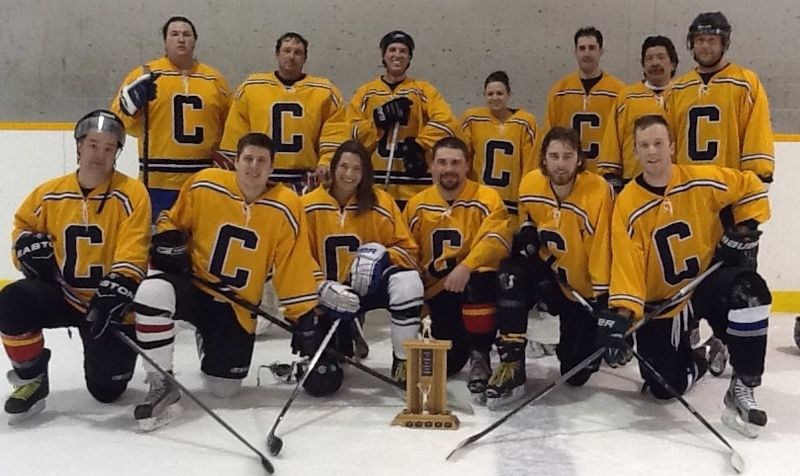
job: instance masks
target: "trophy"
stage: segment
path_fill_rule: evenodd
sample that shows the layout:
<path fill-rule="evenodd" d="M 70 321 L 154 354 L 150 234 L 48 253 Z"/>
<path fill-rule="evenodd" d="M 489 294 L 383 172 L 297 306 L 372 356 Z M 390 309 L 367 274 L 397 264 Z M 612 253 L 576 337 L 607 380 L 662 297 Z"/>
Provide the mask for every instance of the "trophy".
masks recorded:
<path fill-rule="evenodd" d="M 458 429 L 459 421 L 457 417 L 447 410 L 446 375 L 446 353 L 451 347 L 451 341 L 433 339 L 431 335 L 431 318 L 427 315 L 422 321 L 422 331 L 419 339 L 404 342 L 407 358 L 406 406 L 392 421 L 392 425 L 400 425 L 411 428 L 446 429 Z"/>

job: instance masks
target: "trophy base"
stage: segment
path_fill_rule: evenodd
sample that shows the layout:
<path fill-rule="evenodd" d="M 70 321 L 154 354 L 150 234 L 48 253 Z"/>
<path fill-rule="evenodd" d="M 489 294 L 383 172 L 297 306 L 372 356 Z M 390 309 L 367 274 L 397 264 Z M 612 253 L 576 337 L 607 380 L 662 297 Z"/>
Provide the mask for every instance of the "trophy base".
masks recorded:
<path fill-rule="evenodd" d="M 399 425 L 407 428 L 456 430 L 460 423 L 458 418 L 449 412 L 434 415 L 418 414 L 409 413 L 408 410 L 404 410 L 396 416 L 392 422 L 392 425 Z"/>

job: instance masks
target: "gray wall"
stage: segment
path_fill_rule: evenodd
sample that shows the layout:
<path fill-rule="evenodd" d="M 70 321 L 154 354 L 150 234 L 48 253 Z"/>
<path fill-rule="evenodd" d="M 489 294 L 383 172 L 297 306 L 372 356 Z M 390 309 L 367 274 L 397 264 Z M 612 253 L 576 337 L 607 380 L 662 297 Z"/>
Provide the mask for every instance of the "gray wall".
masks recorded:
<path fill-rule="evenodd" d="M 797 55 L 800 3 L 795 0 L 746 1 L 572 0 L 553 1 L 537 0 L 405 0 L 258 1 L 254 0 L 157 2 L 153 0 L 119 1 L 81 0 L 0 0 L 0 10 L 5 18 L 0 29 L 1 54 L 0 61 L 0 121 L 73 121 L 87 110 L 106 105 L 124 75 L 135 66 L 163 53 L 160 27 L 167 17 L 178 13 L 193 19 L 199 31 L 197 57 L 219 69 L 234 87 L 251 72 L 274 69 L 274 42 L 281 33 L 294 30 L 304 34 L 311 42 L 307 72 L 330 77 L 348 99 L 357 86 L 380 73 L 379 38 L 388 31 L 401 28 L 415 37 L 417 48 L 410 75 L 434 82 L 459 115 L 467 106 L 482 104 L 482 81 L 494 69 L 505 69 L 511 76 L 515 102 L 542 116 L 547 89 L 557 78 L 575 68 L 572 52 L 572 35 L 579 26 L 596 25 L 607 39 L 603 68 L 628 83 L 640 79 L 639 50 L 644 36 L 663 33 L 675 41 L 681 60 L 679 71 L 686 71 L 693 63 L 683 44 L 688 25 L 699 11 L 724 10 L 734 28 L 729 58 L 758 72 L 770 97 L 775 132 L 800 132 L 800 65 Z"/>

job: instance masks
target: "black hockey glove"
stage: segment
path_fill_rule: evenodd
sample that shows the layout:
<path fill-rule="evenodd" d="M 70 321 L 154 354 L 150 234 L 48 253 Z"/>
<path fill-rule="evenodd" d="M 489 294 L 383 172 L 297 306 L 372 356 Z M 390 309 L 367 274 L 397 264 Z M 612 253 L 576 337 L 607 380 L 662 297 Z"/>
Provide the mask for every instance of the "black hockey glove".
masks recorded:
<path fill-rule="evenodd" d="M 133 82 L 122 88 L 120 95 L 120 107 L 127 115 L 132 116 L 145 104 L 155 99 L 157 94 L 157 87 L 155 81 L 160 75 L 160 73 L 147 73 L 140 76 Z"/>
<path fill-rule="evenodd" d="M 391 100 L 377 107 L 373 111 L 373 119 L 377 127 L 386 130 L 390 129 L 394 124 L 407 125 L 410 113 L 411 104 L 413 104 L 411 100 L 405 97 L 399 97 Z"/>
<path fill-rule="evenodd" d="M 406 137 L 403 143 L 403 157 L 405 170 L 411 177 L 422 177 L 426 175 L 428 171 L 428 166 L 424 150 L 416 141 L 414 137 Z"/>
<path fill-rule="evenodd" d="M 119 325 L 127 313 L 133 301 L 138 284 L 134 279 L 117 272 L 111 272 L 101 279 L 96 291 L 89 304 L 87 318 L 91 323 L 90 332 L 94 339 L 99 339 L 105 332 L 109 325 Z"/>
<path fill-rule="evenodd" d="M 317 315 L 314 310 L 302 315 L 294 325 L 291 343 L 292 352 L 300 355 L 309 359 L 316 353 L 331 325 L 329 317 Z M 316 367 L 312 370 L 304 384 L 306 391 L 313 396 L 322 396 L 331 394 L 340 388 L 343 380 L 343 371 L 337 359 L 328 356 L 324 353 L 318 361 Z M 300 365 L 298 369 L 298 380 L 302 379 L 302 372 L 306 371 L 307 365 Z"/>
<path fill-rule="evenodd" d="M 14 245 L 14 251 L 19 262 L 21 271 L 26 278 L 43 280 L 53 282 L 57 266 L 55 259 L 53 244 L 51 238 L 48 234 L 38 232 L 36 233 L 25 233 L 18 238 Z"/>
<path fill-rule="evenodd" d="M 597 315 L 597 346 L 605 349 L 603 356 L 605 361 L 610 367 L 614 368 L 625 363 L 627 359 L 626 355 L 628 348 L 625 338 L 625 333 L 628 329 L 631 320 L 621 314 L 616 310 L 606 309 L 600 311 Z"/>
<path fill-rule="evenodd" d="M 589 304 L 590 304 L 594 311 L 595 315 L 599 315 L 600 312 L 608 308 L 608 304 L 609 294 L 607 293 L 602 293 L 597 296 L 587 300 Z"/>
<path fill-rule="evenodd" d="M 757 266 L 757 256 L 759 244 L 759 239 L 762 232 L 758 230 L 753 226 L 742 225 L 738 225 L 735 229 L 726 230 L 722 238 L 717 246 L 717 258 L 723 261 L 725 267 L 741 267 L 750 270 L 756 270 Z"/>
<path fill-rule="evenodd" d="M 512 249 L 511 253 L 515 256 L 520 254 L 530 258 L 537 256 L 537 252 L 540 246 L 540 241 L 537 228 L 529 222 L 526 222 L 521 226 L 519 231 L 514 234 L 512 240 Z"/>
<path fill-rule="evenodd" d="M 180 230 L 170 230 L 158 233 L 152 236 L 150 252 L 150 264 L 152 268 L 168 273 L 177 275 L 188 274 L 191 272 L 191 261 L 185 236 Z"/>

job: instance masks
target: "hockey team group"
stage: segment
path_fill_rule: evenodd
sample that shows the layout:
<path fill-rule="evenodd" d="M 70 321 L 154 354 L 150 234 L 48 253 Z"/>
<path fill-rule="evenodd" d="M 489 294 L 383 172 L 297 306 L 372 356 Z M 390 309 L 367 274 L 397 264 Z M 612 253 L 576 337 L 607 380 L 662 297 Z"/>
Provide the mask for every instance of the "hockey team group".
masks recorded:
<path fill-rule="evenodd" d="M 467 387 L 475 402 L 499 410 L 525 394 L 528 313 L 534 308 L 559 317 L 560 338 L 554 350 L 569 385 L 583 386 L 603 362 L 612 367 L 628 363 L 636 350 L 644 391 L 661 400 L 687 393 L 707 372 L 717 376 L 732 367 L 730 384 L 724 396 L 724 423 L 753 438 L 767 424 L 767 410 L 757 405 L 755 393 L 764 372 L 771 294 L 756 268 L 760 225 L 770 217 L 768 190 L 775 166 L 767 94 L 755 73 L 726 59 L 732 28 L 722 12 L 700 13 L 689 26 L 685 44 L 696 65 L 677 79 L 678 54 L 670 38 L 649 35 L 640 47 L 643 79 L 628 86 L 600 68 L 603 34 L 593 26 L 578 29 L 573 43 L 578 69 L 552 86 L 542 127 L 530 112 L 510 106 L 511 88 L 507 73 L 491 72 L 484 82 L 486 106 L 469 108 L 458 120 L 433 84 L 407 76 L 416 45 L 405 31 L 389 32 L 379 42 L 385 72 L 358 88 L 348 104 L 330 80 L 303 72 L 310 45 L 299 33 L 284 33 L 275 44 L 276 71 L 252 74 L 232 93 L 220 72 L 194 58 L 198 32 L 189 18 L 172 16 L 162 27 L 165 55 L 135 68 L 124 80 L 109 109 L 90 112 L 75 124 L 78 171 L 41 183 L 19 206 L 13 222 L 14 263 L 25 276 L 0 290 L 0 334 L 12 367 L 7 376 L 15 388 L 3 406 L 11 425 L 43 411 L 49 391 L 48 368 L 51 353 L 44 343 L 43 328 L 76 327 L 83 343 L 85 384 L 97 402 L 112 403 L 126 390 L 141 351 L 150 391 L 131 413 L 148 430 L 164 422 L 182 394 L 171 375 L 177 320 L 193 324 L 206 389 L 217 398 L 234 398 L 251 366 L 257 323 L 253 308 L 273 292 L 292 331 L 291 350 L 302 359 L 295 372 L 312 396 L 332 395 L 343 385 L 343 356 L 364 358 L 368 347 L 361 329 L 366 311 L 388 309 L 393 358 L 390 377 L 403 385 L 407 376 L 404 341 L 417 338 L 423 316 L 430 316 L 433 337 L 453 341 L 447 356 L 448 376 L 467 370 Z M 128 134 L 139 138 L 140 181 L 114 169 Z M 705 318 L 714 335 L 701 343 L 697 325 Z"/>

